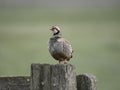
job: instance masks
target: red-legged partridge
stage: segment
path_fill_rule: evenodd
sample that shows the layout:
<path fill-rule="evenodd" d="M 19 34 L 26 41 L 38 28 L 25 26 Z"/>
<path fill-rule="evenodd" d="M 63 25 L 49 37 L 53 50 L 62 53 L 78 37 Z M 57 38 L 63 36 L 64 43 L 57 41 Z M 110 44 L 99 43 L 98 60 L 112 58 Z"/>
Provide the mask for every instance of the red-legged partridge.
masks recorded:
<path fill-rule="evenodd" d="M 60 29 L 58 26 L 52 26 L 52 28 L 50 29 L 53 33 L 53 35 L 49 40 L 49 51 L 51 55 L 54 59 L 59 61 L 59 63 L 64 62 L 64 64 L 68 62 L 66 61 L 69 61 L 72 57 L 73 50 L 71 46 L 68 42 L 69 41 L 67 41 L 63 38 L 61 34 Z"/>

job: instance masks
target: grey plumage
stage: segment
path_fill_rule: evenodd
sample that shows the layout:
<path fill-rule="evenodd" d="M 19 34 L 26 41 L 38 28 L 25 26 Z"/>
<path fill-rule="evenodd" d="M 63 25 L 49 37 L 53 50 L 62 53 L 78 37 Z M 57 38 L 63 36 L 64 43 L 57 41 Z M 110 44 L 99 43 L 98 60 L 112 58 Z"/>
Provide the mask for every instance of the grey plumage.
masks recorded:
<path fill-rule="evenodd" d="M 68 41 L 61 37 L 63 36 L 61 35 L 59 27 L 55 26 L 53 26 L 51 30 L 53 31 L 53 35 L 49 40 L 49 51 L 52 57 L 60 62 L 63 61 L 64 61 L 65 64 L 67 60 L 68 62 L 70 59 L 71 58 L 72 58 L 73 49 L 72 48 Z"/>

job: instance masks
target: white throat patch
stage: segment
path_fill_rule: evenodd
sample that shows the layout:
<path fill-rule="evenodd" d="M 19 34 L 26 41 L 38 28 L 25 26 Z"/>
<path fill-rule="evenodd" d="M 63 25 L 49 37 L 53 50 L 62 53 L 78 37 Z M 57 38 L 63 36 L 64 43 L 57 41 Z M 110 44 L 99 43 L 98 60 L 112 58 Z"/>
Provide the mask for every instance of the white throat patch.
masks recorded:
<path fill-rule="evenodd" d="M 55 29 L 54 28 L 53 33 L 57 33 L 59 31 Z"/>

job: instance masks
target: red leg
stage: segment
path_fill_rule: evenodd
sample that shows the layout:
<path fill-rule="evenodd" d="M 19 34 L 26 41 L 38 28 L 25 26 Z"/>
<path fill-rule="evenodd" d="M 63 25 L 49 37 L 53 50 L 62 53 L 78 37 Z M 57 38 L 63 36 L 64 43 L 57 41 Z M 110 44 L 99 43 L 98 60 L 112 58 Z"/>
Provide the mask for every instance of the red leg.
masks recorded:
<path fill-rule="evenodd" d="M 67 64 L 67 60 L 64 60 L 64 64 Z"/>

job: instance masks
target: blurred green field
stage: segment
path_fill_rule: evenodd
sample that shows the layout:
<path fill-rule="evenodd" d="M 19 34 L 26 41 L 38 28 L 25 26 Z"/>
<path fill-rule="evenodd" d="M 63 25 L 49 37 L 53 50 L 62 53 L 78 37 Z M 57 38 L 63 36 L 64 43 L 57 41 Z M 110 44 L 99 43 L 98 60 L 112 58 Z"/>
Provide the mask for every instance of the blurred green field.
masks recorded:
<path fill-rule="evenodd" d="M 119 81 L 120 83 L 120 11 L 119 9 L 97 10 L 68 10 L 70 11 L 62 10 L 52 10 L 26 9 L 0 9 L 0 76 L 13 76 L 30 75 L 30 67 L 31 63 L 47 63 L 54 64 L 58 63 L 57 61 L 53 60 L 53 59 L 50 55 L 47 48 L 47 43 L 49 38 L 52 34 L 49 29 L 50 29 L 52 25 L 57 25 L 61 27 L 61 30 L 64 37 L 68 39 L 71 43 L 73 47 L 74 51 L 73 57 L 69 63 L 70 63 L 76 66 L 76 67 L 77 74 L 84 73 L 91 73 L 95 75 L 97 77 L 98 81 L 98 90 L 119 90 L 120 88 Z"/>

